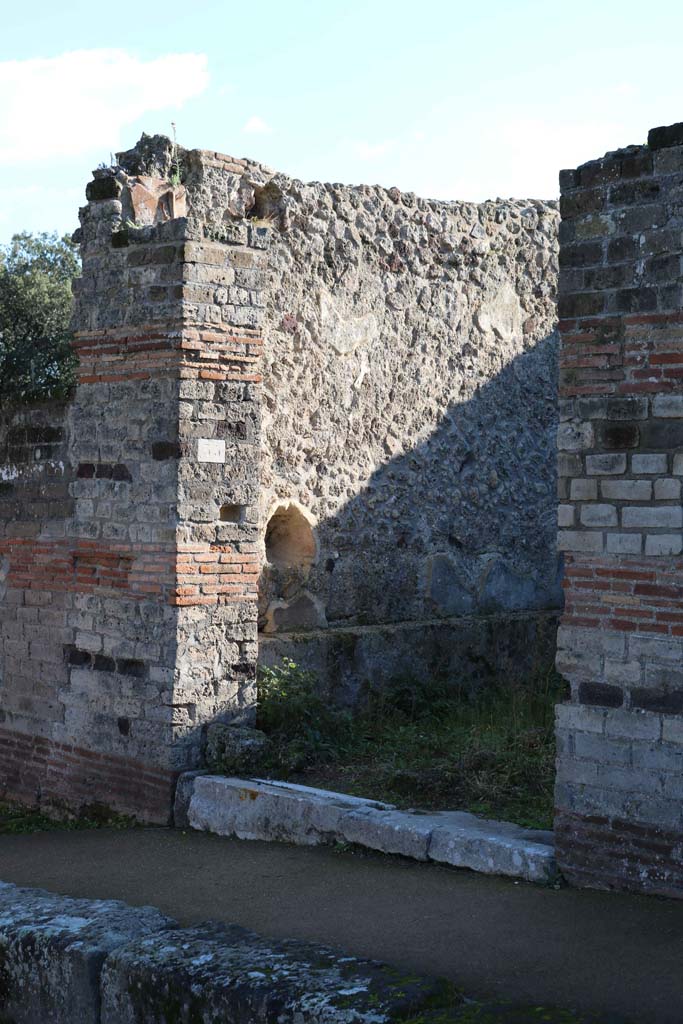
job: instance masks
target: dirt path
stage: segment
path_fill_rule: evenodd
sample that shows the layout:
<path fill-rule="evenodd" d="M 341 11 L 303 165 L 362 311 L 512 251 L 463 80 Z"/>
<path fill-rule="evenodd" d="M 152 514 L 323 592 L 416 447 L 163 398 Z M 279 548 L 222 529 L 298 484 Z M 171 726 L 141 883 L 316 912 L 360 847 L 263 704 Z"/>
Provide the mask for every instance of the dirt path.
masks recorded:
<path fill-rule="evenodd" d="M 133 904 L 151 904 L 186 924 L 215 919 L 237 923 L 268 935 L 322 941 L 356 954 L 382 959 L 406 970 L 448 976 L 474 996 L 509 999 L 621 1014 L 641 1024 L 680 1024 L 683 1020 L 683 903 L 652 898 L 538 888 L 527 884 L 373 855 L 223 839 L 208 835 L 160 829 L 54 832 L 0 837 L 0 879 L 75 896 L 122 899 Z"/>

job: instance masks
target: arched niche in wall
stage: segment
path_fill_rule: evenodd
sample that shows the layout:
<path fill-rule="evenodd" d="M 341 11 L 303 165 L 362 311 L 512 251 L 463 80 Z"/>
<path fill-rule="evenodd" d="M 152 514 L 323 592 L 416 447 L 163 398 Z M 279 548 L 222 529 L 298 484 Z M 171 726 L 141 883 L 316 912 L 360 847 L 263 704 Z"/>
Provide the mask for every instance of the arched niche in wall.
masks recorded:
<path fill-rule="evenodd" d="M 305 586 L 311 568 L 318 556 L 318 545 L 310 515 L 295 502 L 283 502 L 276 506 L 268 518 L 264 536 L 265 558 L 259 582 L 259 629 L 269 633 L 292 629 L 308 629 L 325 625 L 325 614 L 320 602 L 305 590 Z"/>
<path fill-rule="evenodd" d="M 277 569 L 297 569 L 307 574 L 317 555 L 317 544 L 311 524 L 298 506 L 291 503 L 278 506 L 269 518 L 265 533 L 265 544 L 266 562 Z"/>

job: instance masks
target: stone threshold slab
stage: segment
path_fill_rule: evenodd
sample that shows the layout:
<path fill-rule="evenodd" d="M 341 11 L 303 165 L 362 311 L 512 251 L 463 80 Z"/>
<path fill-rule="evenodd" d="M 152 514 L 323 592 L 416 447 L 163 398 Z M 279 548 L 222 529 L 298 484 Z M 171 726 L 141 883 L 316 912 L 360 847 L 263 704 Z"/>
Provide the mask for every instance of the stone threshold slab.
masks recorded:
<path fill-rule="evenodd" d="M 557 878 L 552 832 L 525 829 L 512 823 L 483 819 L 467 812 L 453 811 L 430 812 L 399 810 L 395 806 L 352 796 L 284 782 L 255 778 L 244 779 L 194 772 L 181 775 L 176 795 L 175 825 L 250 840 L 282 841 L 303 845 L 352 843 L 382 852 L 469 869 L 482 873 L 504 875 L 538 883 L 550 883 Z"/>

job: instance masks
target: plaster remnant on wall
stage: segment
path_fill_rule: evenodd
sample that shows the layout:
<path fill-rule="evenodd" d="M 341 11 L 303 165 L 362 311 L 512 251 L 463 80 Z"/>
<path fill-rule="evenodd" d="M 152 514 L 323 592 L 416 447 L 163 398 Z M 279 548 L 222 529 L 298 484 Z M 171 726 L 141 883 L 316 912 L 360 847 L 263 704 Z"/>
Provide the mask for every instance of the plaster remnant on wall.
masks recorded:
<path fill-rule="evenodd" d="M 362 346 L 370 347 L 376 339 L 378 332 L 377 320 L 372 312 L 359 316 L 354 309 L 339 307 L 330 293 L 322 288 L 319 294 L 320 320 L 320 327 L 317 339 L 320 344 L 329 344 L 339 356 L 349 356 Z"/>

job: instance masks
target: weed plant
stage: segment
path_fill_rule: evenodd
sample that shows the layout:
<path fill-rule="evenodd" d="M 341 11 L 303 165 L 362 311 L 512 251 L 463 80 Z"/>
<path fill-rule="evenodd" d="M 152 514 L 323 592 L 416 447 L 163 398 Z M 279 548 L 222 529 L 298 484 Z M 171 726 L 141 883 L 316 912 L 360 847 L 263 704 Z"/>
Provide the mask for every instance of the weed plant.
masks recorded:
<path fill-rule="evenodd" d="M 132 819 L 126 816 L 117 814 L 104 807 L 92 806 L 86 814 L 76 816 L 67 812 L 55 813 L 54 817 L 49 817 L 37 810 L 13 803 L 0 803 L 0 835 L 27 834 L 44 831 L 70 831 L 101 828 L 105 827 L 121 829 L 131 827 L 134 823 Z"/>
<path fill-rule="evenodd" d="M 258 724 L 272 741 L 259 769 L 274 776 L 386 801 L 403 807 L 465 809 L 481 815 L 510 820 L 531 827 L 550 827 L 552 818 L 555 749 L 554 738 L 554 705 L 566 697 L 564 681 L 554 673 L 536 676 L 522 683 L 502 683 L 472 691 L 447 680 L 400 680 L 381 690 L 370 690 L 362 706 L 354 711 L 337 707 L 320 691 L 314 676 L 286 660 L 279 667 L 260 670 Z"/>

